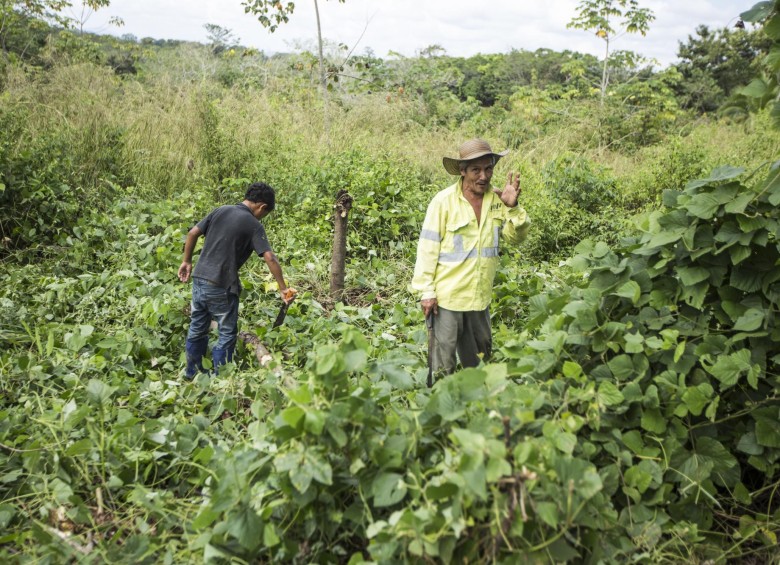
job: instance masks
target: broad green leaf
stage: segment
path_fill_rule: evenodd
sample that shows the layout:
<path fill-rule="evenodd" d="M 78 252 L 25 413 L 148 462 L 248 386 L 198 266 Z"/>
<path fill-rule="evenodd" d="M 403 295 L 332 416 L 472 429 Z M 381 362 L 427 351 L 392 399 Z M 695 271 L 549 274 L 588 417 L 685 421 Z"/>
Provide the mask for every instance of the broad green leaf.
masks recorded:
<path fill-rule="evenodd" d="M 344 354 L 344 358 L 345 370 L 349 372 L 356 372 L 362 370 L 366 365 L 368 358 L 367 352 L 361 349 L 355 349 Z"/>
<path fill-rule="evenodd" d="M 654 234 L 647 240 L 646 245 L 649 248 L 663 247 L 680 240 L 685 232 L 685 228 L 680 230 L 670 231 L 665 230 Z"/>
<path fill-rule="evenodd" d="M 388 526 L 387 522 L 383 520 L 372 522 L 367 526 L 366 531 L 366 536 L 369 540 L 375 537 L 379 534 Z"/>
<path fill-rule="evenodd" d="M 755 434 L 758 445 L 773 448 L 780 448 L 780 428 L 777 422 L 762 418 L 756 421 Z"/>
<path fill-rule="evenodd" d="M 306 431 L 315 435 L 321 435 L 327 416 L 324 412 L 314 409 L 309 409 L 305 411 L 304 424 L 304 428 Z"/>
<path fill-rule="evenodd" d="M 667 421 L 663 416 L 658 409 L 654 408 L 652 409 L 644 409 L 642 413 L 641 422 L 642 428 L 650 432 L 661 435 L 666 431 Z"/>
<path fill-rule="evenodd" d="M 762 455 L 764 452 L 764 447 L 760 444 L 758 442 L 755 432 L 747 432 L 741 436 L 738 442 L 737 447 L 738 450 L 749 455 Z"/>
<path fill-rule="evenodd" d="M 735 385 L 738 381 L 740 376 L 750 369 L 750 351 L 743 349 L 729 355 L 719 357 L 716 363 L 710 367 L 705 367 L 709 373 L 719 380 L 723 388 L 727 388 Z"/>
<path fill-rule="evenodd" d="M 713 218 L 722 203 L 713 195 L 709 193 L 696 194 L 684 207 L 693 215 L 704 220 L 709 220 Z"/>
<path fill-rule="evenodd" d="M 622 434 L 622 440 L 625 445 L 632 451 L 637 454 L 641 454 L 643 451 L 645 446 L 642 437 L 641 433 L 637 430 L 632 430 Z"/>
<path fill-rule="evenodd" d="M 392 359 L 388 359 L 377 362 L 376 366 L 381 375 L 394 387 L 401 390 L 408 390 L 414 387 L 414 382 L 413 377 L 409 369 L 400 364 L 397 360 Z"/>
<path fill-rule="evenodd" d="M 619 355 L 608 361 L 607 364 L 614 377 L 618 380 L 624 380 L 634 374 L 634 366 L 630 356 L 626 355 Z"/>
<path fill-rule="evenodd" d="M 709 270 L 702 267 L 679 267 L 675 270 L 680 279 L 681 283 L 687 286 L 691 286 L 706 280 L 709 279 L 710 274 Z"/>
<path fill-rule="evenodd" d="M 776 41 L 780 40 L 780 17 L 777 13 L 768 20 L 764 25 L 762 31 L 769 37 Z"/>
<path fill-rule="evenodd" d="M 192 527 L 199 530 L 209 527 L 216 519 L 220 517 L 220 513 L 212 509 L 211 506 L 205 506 L 192 522 Z"/>
<path fill-rule="evenodd" d="M 559 538 L 552 543 L 545 549 L 546 555 L 549 555 L 549 559 L 556 563 L 563 563 L 574 562 L 581 557 L 580 553 L 569 543 L 563 538 Z"/>
<path fill-rule="evenodd" d="M 716 396 L 714 400 L 710 403 L 705 412 L 705 417 L 707 417 L 710 421 L 714 422 L 716 418 L 720 400 L 720 396 Z"/>
<path fill-rule="evenodd" d="M 403 499 L 407 491 L 407 487 L 401 474 L 396 473 L 382 473 L 374 479 L 372 486 L 372 492 L 374 500 L 374 504 L 379 507 L 383 507 L 390 506 L 399 502 Z"/>
<path fill-rule="evenodd" d="M 724 181 L 733 179 L 741 175 L 746 170 L 742 167 L 722 166 L 713 170 L 709 177 L 702 179 L 696 179 L 689 182 L 686 186 L 686 190 L 693 189 L 713 184 L 718 184 Z"/>
<path fill-rule="evenodd" d="M 600 402 L 606 406 L 615 406 L 620 404 L 624 401 L 624 397 L 618 388 L 611 382 L 605 381 L 600 384 L 598 391 L 598 398 Z"/>
<path fill-rule="evenodd" d="M 268 548 L 273 547 L 279 544 L 281 540 L 278 534 L 277 534 L 275 526 L 271 523 L 266 523 L 263 532 L 263 545 Z"/>
<path fill-rule="evenodd" d="M 58 478 L 54 478 L 49 485 L 49 487 L 55 500 L 60 504 L 70 504 L 70 499 L 74 494 L 70 485 Z"/>
<path fill-rule="evenodd" d="M 332 372 L 337 373 L 340 371 L 340 367 L 343 366 L 343 359 L 336 345 L 329 344 L 319 348 L 316 352 L 316 363 L 315 370 L 318 375 L 324 375 Z"/>
<path fill-rule="evenodd" d="M 313 479 L 313 470 L 311 466 L 307 464 L 307 460 L 305 458 L 301 465 L 290 469 L 289 476 L 292 485 L 302 494 L 306 492 L 310 486 Z"/>
<path fill-rule="evenodd" d="M 76 456 L 83 455 L 90 452 L 95 446 L 94 440 L 87 438 L 75 442 L 66 449 L 65 454 L 69 456 Z"/>
<path fill-rule="evenodd" d="M 578 363 L 571 361 L 565 361 L 562 368 L 562 371 L 565 377 L 572 379 L 578 379 L 583 375 L 582 367 Z"/>
<path fill-rule="evenodd" d="M 685 303 L 697 309 L 701 309 L 703 305 L 710 287 L 709 283 L 706 282 L 702 282 L 695 285 L 682 287 L 682 297 Z"/>
<path fill-rule="evenodd" d="M 241 504 L 238 509 L 230 514 L 227 524 L 227 530 L 233 537 L 237 539 L 240 545 L 245 548 L 251 550 L 259 546 L 262 539 L 262 531 L 263 527 L 262 520 L 249 505 Z"/>
<path fill-rule="evenodd" d="M 744 265 L 732 269 L 731 273 L 730 282 L 731 286 L 748 293 L 758 291 L 761 287 L 761 281 L 762 275 L 754 269 Z"/>
<path fill-rule="evenodd" d="M 281 412 L 278 419 L 282 423 L 294 428 L 297 428 L 302 419 L 305 417 L 305 411 L 301 408 L 297 406 L 290 406 Z"/>
<path fill-rule="evenodd" d="M 729 254 L 733 265 L 737 265 L 752 255 L 752 249 L 749 247 L 740 245 L 735 245 L 729 249 Z"/>
<path fill-rule="evenodd" d="M 14 516 L 16 515 L 17 511 L 13 505 L 4 503 L 0 503 L 0 529 L 5 530 L 8 526 Z"/>
<path fill-rule="evenodd" d="M 744 192 L 740 194 L 733 200 L 725 205 L 725 211 L 734 214 L 740 214 L 744 212 L 747 207 L 756 197 L 752 192 Z"/>
<path fill-rule="evenodd" d="M 673 480 L 683 483 L 683 485 L 688 486 L 692 483 L 695 484 L 700 484 L 710 478 L 712 471 L 714 467 L 714 463 L 711 458 L 694 453 L 690 453 L 683 461 L 678 470 L 679 476 L 673 475 Z"/>
<path fill-rule="evenodd" d="M 89 398 L 93 403 L 101 405 L 108 401 L 116 390 L 116 388 L 108 385 L 97 379 L 90 379 L 90 380 L 87 386 L 87 393 Z"/>
<path fill-rule="evenodd" d="M 776 206 L 780 203 L 780 167 L 777 167 L 775 162 L 763 183 L 762 188 L 768 195 L 768 200 L 771 205 Z M 780 50 L 778 50 L 778 55 L 780 55 Z"/>
<path fill-rule="evenodd" d="M 654 477 L 646 470 L 645 470 L 640 466 L 633 466 L 626 470 L 624 477 L 625 483 L 630 486 L 637 489 L 640 493 L 644 493 L 649 487 Z"/>
<path fill-rule="evenodd" d="M 641 295 L 641 289 L 639 285 L 634 281 L 628 281 L 619 288 L 614 294 L 621 297 L 628 298 L 634 305 L 638 302 Z"/>
<path fill-rule="evenodd" d="M 711 385 L 707 383 L 702 383 L 693 387 L 688 387 L 682 395 L 682 399 L 688 409 L 693 415 L 698 416 L 701 414 L 707 404 L 709 403 L 714 391 Z"/>
<path fill-rule="evenodd" d="M 625 352 L 630 354 L 637 353 L 642 353 L 644 350 L 644 338 L 641 334 L 637 333 L 631 333 L 625 335 L 625 344 L 624 348 Z"/>
<path fill-rule="evenodd" d="M 603 489 L 603 483 L 600 475 L 593 467 L 581 474 L 581 479 L 576 484 L 576 492 L 583 498 L 587 500 L 593 497 Z"/>
<path fill-rule="evenodd" d="M 444 482 L 440 484 L 428 484 L 425 490 L 426 497 L 430 500 L 437 500 L 449 498 L 456 495 L 460 489 L 457 485 L 452 482 Z"/>
<path fill-rule="evenodd" d="M 735 499 L 742 504 L 746 505 L 750 505 L 752 502 L 752 496 L 750 492 L 745 485 L 740 481 L 733 490 L 733 494 Z"/>
<path fill-rule="evenodd" d="M 314 480 L 324 485 L 332 485 L 332 468 L 324 455 L 310 448 L 305 451 L 306 454 L 304 462 L 304 466 L 309 469 Z"/>
<path fill-rule="evenodd" d="M 570 455 L 574 450 L 576 446 L 577 442 L 577 437 L 573 434 L 566 432 L 558 432 L 553 438 L 555 446 L 562 452 Z"/>
<path fill-rule="evenodd" d="M 753 5 L 751 9 L 745 11 L 740 14 L 740 18 L 746 22 L 757 23 L 762 21 L 770 15 L 773 9 L 774 1 L 762 1 Z"/>
<path fill-rule="evenodd" d="M 544 501 L 536 504 L 536 510 L 537 514 L 542 521 L 553 528 L 557 528 L 558 524 L 558 508 L 556 503 Z"/>
<path fill-rule="evenodd" d="M 743 87 L 737 91 L 740 94 L 749 98 L 761 99 L 767 95 L 769 88 L 766 82 L 760 78 L 754 78 L 747 86 Z"/>
<path fill-rule="evenodd" d="M 737 319 L 734 326 L 734 330 L 740 331 L 751 332 L 758 329 L 764 323 L 764 311 L 753 308 L 750 308 L 741 316 Z"/>
<path fill-rule="evenodd" d="M 738 465 L 735 457 L 724 447 L 722 443 L 715 439 L 710 437 L 705 436 L 697 439 L 695 448 L 697 454 L 711 458 L 715 463 L 714 469 L 724 470 Z"/>

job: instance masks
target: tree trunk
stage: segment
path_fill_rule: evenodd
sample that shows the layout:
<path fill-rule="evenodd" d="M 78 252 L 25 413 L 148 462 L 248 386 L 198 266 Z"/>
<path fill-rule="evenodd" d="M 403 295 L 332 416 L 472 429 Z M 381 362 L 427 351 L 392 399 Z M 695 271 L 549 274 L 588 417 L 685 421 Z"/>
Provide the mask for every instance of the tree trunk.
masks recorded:
<path fill-rule="evenodd" d="M 605 54 L 602 72 L 601 89 L 600 103 L 603 107 L 607 93 L 609 78 L 609 70 L 608 66 L 609 62 L 609 39 L 608 36 L 605 40 L 606 45 L 605 50 Z"/>
<path fill-rule="evenodd" d="M 329 116 L 328 99 L 327 84 L 324 64 L 323 41 L 321 31 L 321 25 L 317 0 L 314 0 L 316 18 L 317 24 L 318 42 L 319 62 L 320 84 L 322 92 L 323 102 L 323 124 L 325 135 L 326 143 L 329 147 Z"/>
<path fill-rule="evenodd" d="M 347 236 L 348 216 L 353 200 L 347 191 L 341 189 L 337 196 L 336 203 L 334 206 L 334 238 L 332 256 L 330 291 L 331 297 L 336 301 L 342 301 L 344 292 L 345 266 Z"/>

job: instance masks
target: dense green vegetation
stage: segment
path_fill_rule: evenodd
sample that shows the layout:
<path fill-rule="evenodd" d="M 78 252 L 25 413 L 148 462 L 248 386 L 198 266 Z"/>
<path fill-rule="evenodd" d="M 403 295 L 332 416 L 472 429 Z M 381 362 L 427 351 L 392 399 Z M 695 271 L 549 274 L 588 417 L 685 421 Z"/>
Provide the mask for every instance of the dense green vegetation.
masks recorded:
<path fill-rule="evenodd" d="M 740 88 L 756 74 L 724 51 L 751 60 L 778 38 L 758 30 L 700 31 L 681 48 L 679 66 L 654 70 L 633 53 L 613 54 L 609 95 L 600 103 L 600 61 L 577 53 L 541 51 L 451 59 L 435 45 L 412 58 L 359 55 L 345 62 L 338 47 L 328 54 L 330 128 L 325 132 L 315 57 L 306 52 L 271 57 L 221 41 L 230 35 L 214 27 L 212 45 L 88 36 L 50 28 L 37 19 L 23 18 L 4 30 L 0 80 L 0 445 L 0 558 L 5 562 L 291 562 L 302 563 L 419 562 L 776 562 L 780 444 L 780 338 L 777 325 L 780 274 L 778 154 L 780 139 L 766 106 L 778 84 L 766 73 L 763 90 Z M 534 223 L 528 242 L 503 254 L 492 307 L 496 354 L 489 365 L 456 373 L 427 389 L 423 314 L 407 289 L 420 225 L 430 197 L 450 181 L 440 163 L 463 139 L 478 135 L 512 151 L 496 172 L 522 171 L 523 201 Z M 264 180 L 278 189 L 279 204 L 265 225 L 291 284 L 302 291 L 282 327 L 270 329 L 279 303 L 263 262 L 252 259 L 243 272 L 242 328 L 256 334 L 275 354 L 270 367 L 260 369 L 248 348 L 214 377 L 182 378 L 189 287 L 175 279 L 185 232 L 215 205 L 237 201 L 249 180 Z M 333 303 L 328 294 L 333 198 L 343 188 L 355 197 L 350 223 L 346 302 Z M 725 116 L 714 111 L 732 97 Z"/>

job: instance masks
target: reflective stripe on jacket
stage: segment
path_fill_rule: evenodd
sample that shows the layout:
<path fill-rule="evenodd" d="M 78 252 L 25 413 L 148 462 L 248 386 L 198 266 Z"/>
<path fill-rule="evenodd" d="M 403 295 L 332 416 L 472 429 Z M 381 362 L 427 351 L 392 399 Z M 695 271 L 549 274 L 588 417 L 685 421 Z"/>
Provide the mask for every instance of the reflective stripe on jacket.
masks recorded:
<path fill-rule="evenodd" d="M 456 311 L 477 311 L 486 309 L 490 302 L 494 277 L 499 263 L 499 239 L 513 245 L 525 239 L 530 223 L 526 212 L 522 207 L 508 208 L 490 188 L 483 197 L 481 219 L 478 223 L 472 206 L 462 194 L 462 179 L 435 195 L 428 207 L 420 236 L 414 273 L 411 288 L 421 295 L 421 299 L 437 298 L 438 304 L 444 308 Z"/>

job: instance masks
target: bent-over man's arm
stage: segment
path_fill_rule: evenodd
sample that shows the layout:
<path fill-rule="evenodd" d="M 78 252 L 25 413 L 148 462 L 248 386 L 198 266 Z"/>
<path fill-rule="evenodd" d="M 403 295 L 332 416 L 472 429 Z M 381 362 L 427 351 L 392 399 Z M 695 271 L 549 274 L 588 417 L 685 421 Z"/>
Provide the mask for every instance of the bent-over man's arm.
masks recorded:
<path fill-rule="evenodd" d="M 294 299 L 294 295 L 288 296 L 286 292 L 287 288 L 283 275 L 281 266 L 274 252 L 272 251 L 267 251 L 262 254 L 263 259 L 264 259 L 269 270 L 277 283 L 283 302 L 290 304 Z"/>
<path fill-rule="evenodd" d="M 196 226 L 189 230 L 185 243 L 183 255 L 183 259 L 178 271 L 178 277 L 181 282 L 186 282 L 189 280 L 192 270 L 192 256 L 198 239 L 202 234 L 201 230 Z"/>

